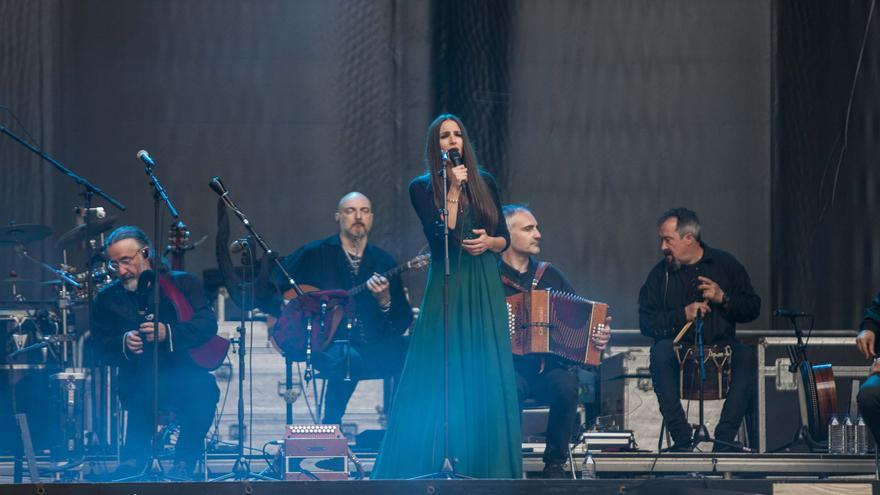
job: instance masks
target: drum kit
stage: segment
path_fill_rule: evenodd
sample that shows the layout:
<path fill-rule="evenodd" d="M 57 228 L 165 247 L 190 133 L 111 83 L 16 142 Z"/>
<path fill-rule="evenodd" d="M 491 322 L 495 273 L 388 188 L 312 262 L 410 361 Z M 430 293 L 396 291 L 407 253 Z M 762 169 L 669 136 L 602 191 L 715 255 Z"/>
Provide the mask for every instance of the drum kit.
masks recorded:
<path fill-rule="evenodd" d="M 76 314 L 87 307 L 97 291 L 112 281 L 111 273 L 100 255 L 92 257 L 81 268 L 69 262 L 69 256 L 79 255 L 88 242 L 86 252 L 96 252 L 117 217 L 90 219 L 59 236 L 54 246 L 61 250 L 63 262 L 56 267 L 31 256 L 26 248 L 49 237 L 52 232 L 49 227 L 33 224 L 13 224 L 0 228 L 0 248 L 12 249 L 21 259 L 39 266 L 53 275 L 48 280 L 37 281 L 20 277 L 14 270 L 0 281 L 0 340 L 3 350 L 0 354 L 0 452 L 19 452 L 25 437 L 14 418 L 18 414 L 26 414 L 31 444 L 37 453 L 48 453 L 54 463 L 74 465 L 82 459 L 87 449 L 108 453 L 118 446 L 116 438 L 118 416 L 112 386 L 112 372 L 95 367 L 84 350 L 85 332 L 76 326 Z M 31 301 L 25 296 L 51 287 L 52 298 Z M 88 213 L 102 218 L 102 211 Z M 77 214 L 77 221 L 83 221 L 82 214 Z"/>

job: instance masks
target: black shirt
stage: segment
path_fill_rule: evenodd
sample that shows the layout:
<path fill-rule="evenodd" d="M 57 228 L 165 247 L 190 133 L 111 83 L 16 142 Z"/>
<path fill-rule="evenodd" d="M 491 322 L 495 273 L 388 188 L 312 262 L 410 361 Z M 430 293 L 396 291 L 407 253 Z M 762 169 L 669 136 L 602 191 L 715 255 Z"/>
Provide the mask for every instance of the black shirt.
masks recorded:
<path fill-rule="evenodd" d="M 538 266 L 538 262 L 530 257 L 527 271 L 523 273 L 518 272 L 517 270 L 503 261 L 503 259 L 499 261 L 499 267 L 501 274 L 514 282 L 521 287 L 526 289 L 530 289 Z M 551 264 L 545 271 L 536 288 L 544 290 L 549 289 L 557 290 L 565 292 L 574 293 L 574 289 L 562 272 Z M 505 294 L 506 298 L 521 291 L 504 282 Z"/>
<path fill-rule="evenodd" d="M 351 266 L 344 252 L 338 234 L 324 239 L 314 241 L 300 248 L 285 258 L 281 263 L 299 285 L 311 285 L 323 290 L 334 289 L 348 290 L 367 281 L 375 273 L 383 273 L 395 267 L 396 263 L 393 257 L 387 252 L 370 244 L 365 247 L 356 276 L 352 271 Z M 412 310 L 406 300 L 399 276 L 389 277 L 391 301 L 391 307 L 388 313 L 382 312 L 372 292 L 365 290 L 354 297 L 357 322 L 352 339 L 354 344 L 373 344 L 384 338 L 402 335 L 412 321 Z M 290 289 L 277 268 L 272 276 L 272 280 L 283 291 Z"/>
<path fill-rule="evenodd" d="M 664 258 L 650 272 L 639 294 L 639 317 L 641 333 L 657 340 L 675 337 L 686 322 L 684 307 L 703 298 L 697 289 L 698 283 L 697 276 L 704 276 L 716 282 L 730 299 L 727 305 L 710 303 L 711 312 L 704 317 L 704 343 L 708 345 L 717 342 L 732 342 L 735 338 L 735 323 L 745 323 L 756 319 L 760 312 L 761 300 L 752 287 L 749 277 L 744 267 L 730 254 L 700 243 L 704 250 L 703 257 L 697 262 L 672 271 Z"/>

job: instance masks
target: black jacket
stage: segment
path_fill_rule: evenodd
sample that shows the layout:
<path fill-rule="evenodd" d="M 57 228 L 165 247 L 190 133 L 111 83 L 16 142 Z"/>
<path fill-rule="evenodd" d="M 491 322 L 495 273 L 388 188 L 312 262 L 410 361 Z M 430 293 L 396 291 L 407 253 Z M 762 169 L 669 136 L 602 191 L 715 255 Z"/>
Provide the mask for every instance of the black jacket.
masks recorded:
<path fill-rule="evenodd" d="M 314 241 L 298 249 L 283 260 L 283 265 L 298 284 L 311 285 L 323 290 L 336 289 L 348 290 L 367 281 L 374 273 L 383 273 L 395 267 L 396 263 L 391 254 L 369 243 L 365 247 L 357 275 L 353 277 L 338 234 L 320 240 Z M 352 337 L 353 344 L 373 344 L 385 338 L 402 335 L 412 322 L 412 310 L 405 297 L 402 284 L 399 276 L 389 277 L 390 286 L 391 308 L 387 314 L 381 311 L 376 300 L 370 291 L 366 290 L 354 297 L 356 316 L 359 323 Z M 273 274 L 273 282 L 285 292 L 289 288 L 277 268 Z"/>
<path fill-rule="evenodd" d="M 748 274 L 743 266 L 729 253 L 701 244 L 705 253 L 697 263 L 670 270 L 665 259 L 656 264 L 649 274 L 639 293 L 639 317 L 641 333 L 657 340 L 675 337 L 686 322 L 684 307 L 703 298 L 697 289 L 697 276 L 703 276 L 715 281 L 731 299 L 727 305 L 710 303 L 711 312 L 704 318 L 704 343 L 708 345 L 717 342 L 732 342 L 735 338 L 735 323 L 745 323 L 756 319 L 760 312 L 761 300 L 752 287 Z M 691 329 L 687 338 L 689 342 Z"/>
<path fill-rule="evenodd" d="M 142 307 L 152 313 L 152 291 L 142 295 L 125 289 L 121 281 L 117 280 L 100 291 L 96 297 L 93 308 L 91 339 L 104 364 L 119 366 L 123 380 L 142 377 L 151 372 L 151 352 L 153 343 L 144 342 L 144 354 L 133 355 L 124 350 L 123 336 L 128 331 L 138 329 L 144 319 Z M 216 315 L 204 294 L 202 285 L 198 278 L 187 272 L 169 272 L 172 282 L 188 300 L 193 309 L 193 317 L 188 321 L 179 323 L 176 308 L 163 293 L 160 299 L 159 321 L 171 326 L 171 336 L 160 344 L 160 368 L 174 368 L 207 373 L 204 369 L 198 367 L 189 356 L 188 350 L 207 341 L 217 333 Z"/>

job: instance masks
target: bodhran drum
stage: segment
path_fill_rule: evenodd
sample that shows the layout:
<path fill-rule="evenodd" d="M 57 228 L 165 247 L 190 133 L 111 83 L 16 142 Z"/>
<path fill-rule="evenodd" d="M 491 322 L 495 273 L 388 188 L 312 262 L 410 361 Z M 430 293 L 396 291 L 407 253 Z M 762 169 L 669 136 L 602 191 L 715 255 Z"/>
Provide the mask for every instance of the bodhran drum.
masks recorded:
<path fill-rule="evenodd" d="M 726 398 L 730 387 L 732 351 L 730 345 L 703 346 L 703 361 L 705 366 L 706 380 L 704 386 L 704 400 L 717 400 Z M 699 400 L 700 376 L 699 351 L 695 346 L 687 345 L 681 345 L 674 348 L 680 367 L 680 399 Z"/>

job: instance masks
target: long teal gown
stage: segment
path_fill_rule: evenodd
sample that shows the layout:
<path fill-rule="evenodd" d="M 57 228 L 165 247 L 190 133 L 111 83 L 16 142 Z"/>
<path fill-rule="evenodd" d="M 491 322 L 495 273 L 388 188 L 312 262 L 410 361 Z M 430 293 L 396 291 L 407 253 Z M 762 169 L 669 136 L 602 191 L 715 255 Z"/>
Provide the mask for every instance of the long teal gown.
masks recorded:
<path fill-rule="evenodd" d="M 449 453 L 456 473 L 478 478 L 522 478 L 522 469 L 518 400 L 507 323 L 507 309 L 496 257 L 490 251 L 473 257 L 450 240 L 451 272 L 449 291 Z M 444 454 L 443 270 L 442 253 L 429 236 L 435 254 L 418 320 L 412 333 L 410 347 L 389 418 L 389 427 L 372 473 L 372 479 L 399 479 L 427 475 L 441 470 Z M 433 222 L 433 213 L 420 207 L 427 179 L 413 181 L 410 187 L 413 202 L 423 221 Z M 474 225 L 471 216 L 466 212 L 459 216 L 465 231 Z M 505 224 L 498 205 L 500 224 Z M 429 225 L 425 229 L 427 235 L 433 226 Z M 493 187 L 495 180 L 486 180 Z"/>

